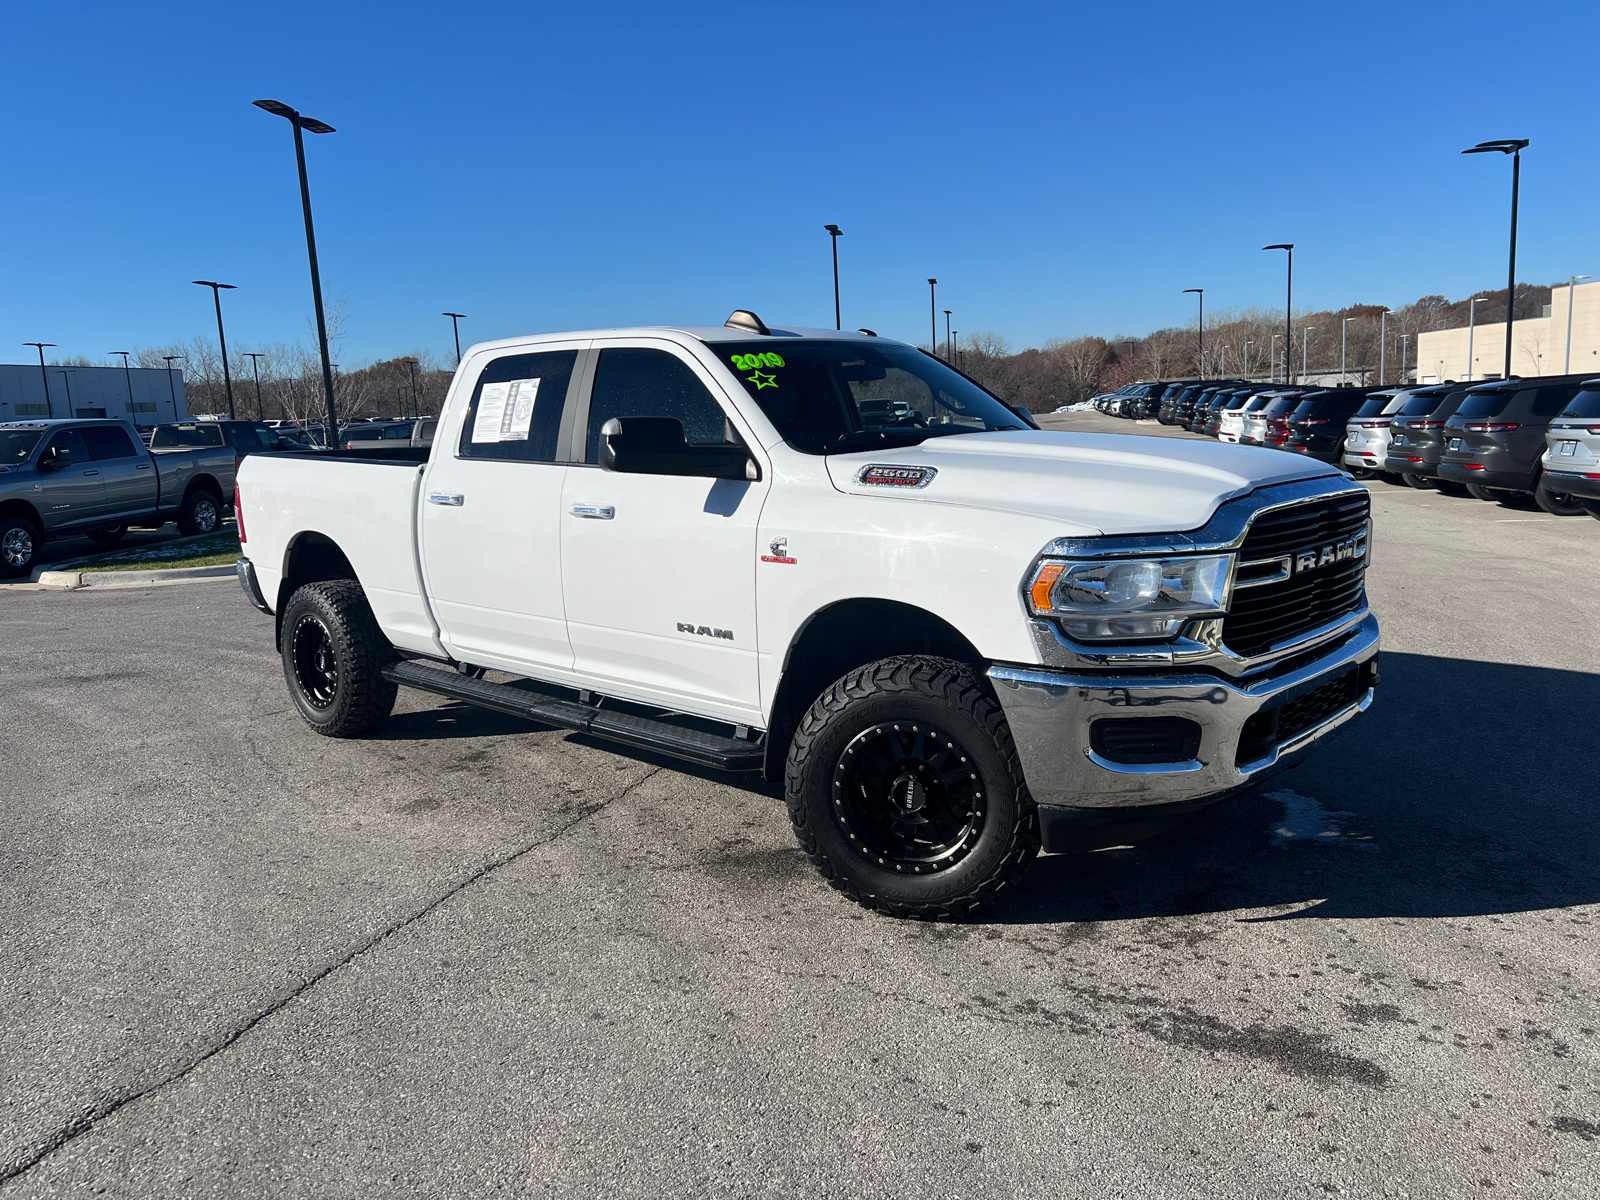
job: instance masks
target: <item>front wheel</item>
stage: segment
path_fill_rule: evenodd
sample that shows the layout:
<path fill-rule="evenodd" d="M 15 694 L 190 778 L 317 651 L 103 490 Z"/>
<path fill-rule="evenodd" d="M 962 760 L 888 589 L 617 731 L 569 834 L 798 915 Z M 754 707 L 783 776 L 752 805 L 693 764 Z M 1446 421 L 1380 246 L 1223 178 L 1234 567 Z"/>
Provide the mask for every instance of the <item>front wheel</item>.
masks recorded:
<path fill-rule="evenodd" d="M 282 662 L 290 696 L 303 718 L 316 732 L 331 737 L 358 737 L 371 731 L 388 718 L 397 695 L 397 685 L 383 677 L 382 670 L 396 655 L 379 627 L 357 581 L 333 580 L 305 585 L 296 591 L 286 607 L 282 629 Z"/>
<path fill-rule="evenodd" d="M 16 515 L 0 516 L 0 578 L 13 578 L 30 574 L 35 564 L 36 554 L 42 540 L 39 530 L 26 518 Z"/>
<path fill-rule="evenodd" d="M 1535 501 L 1542 510 L 1553 515 L 1562 516 L 1578 516 L 1585 515 L 1586 509 L 1579 498 L 1551 487 L 1546 479 L 1541 476 L 1534 495 Z"/>
<path fill-rule="evenodd" d="M 1503 498 L 1497 489 L 1491 489 L 1482 485 L 1467 482 L 1464 486 L 1470 496 L 1483 502 L 1498 502 Z"/>
<path fill-rule="evenodd" d="M 1028 792 L 1004 715 L 981 677 L 969 667 L 951 660 L 911 655 L 881 660 L 853 671 L 830 686 L 806 711 L 791 742 L 786 763 L 786 801 L 797 839 L 830 885 L 861 905 L 894 916 L 927 919 L 966 917 L 1020 882 L 1040 848 L 1037 813 Z"/>

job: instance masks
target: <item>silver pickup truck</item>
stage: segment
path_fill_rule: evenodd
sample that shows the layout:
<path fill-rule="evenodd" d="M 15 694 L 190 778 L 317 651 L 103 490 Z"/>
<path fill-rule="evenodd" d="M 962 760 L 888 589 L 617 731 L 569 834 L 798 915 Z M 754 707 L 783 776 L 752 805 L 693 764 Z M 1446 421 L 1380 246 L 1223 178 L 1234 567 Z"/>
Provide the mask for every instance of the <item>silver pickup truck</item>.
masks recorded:
<path fill-rule="evenodd" d="M 113 420 L 55 420 L 0 423 L 0 578 L 30 574 L 40 546 L 51 538 L 84 535 L 104 545 L 120 540 L 130 526 L 157 528 L 171 519 L 189 536 L 217 530 L 235 490 L 236 453 L 228 446 L 150 454 L 129 423 Z"/>

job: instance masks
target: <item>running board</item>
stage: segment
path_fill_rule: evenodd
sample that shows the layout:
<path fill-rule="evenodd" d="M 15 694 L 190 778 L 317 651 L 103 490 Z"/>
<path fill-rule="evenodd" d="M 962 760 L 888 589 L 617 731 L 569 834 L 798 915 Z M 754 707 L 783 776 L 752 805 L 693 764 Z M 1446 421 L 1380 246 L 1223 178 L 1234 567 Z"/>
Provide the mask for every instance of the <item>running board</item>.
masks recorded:
<path fill-rule="evenodd" d="M 441 670 L 412 661 L 401 661 L 383 668 L 383 677 L 397 684 L 441 695 L 480 707 L 644 749 L 725 771 L 757 771 L 763 767 L 764 741 L 749 741 L 677 726 L 666 721 L 619 711 L 612 711 Z"/>

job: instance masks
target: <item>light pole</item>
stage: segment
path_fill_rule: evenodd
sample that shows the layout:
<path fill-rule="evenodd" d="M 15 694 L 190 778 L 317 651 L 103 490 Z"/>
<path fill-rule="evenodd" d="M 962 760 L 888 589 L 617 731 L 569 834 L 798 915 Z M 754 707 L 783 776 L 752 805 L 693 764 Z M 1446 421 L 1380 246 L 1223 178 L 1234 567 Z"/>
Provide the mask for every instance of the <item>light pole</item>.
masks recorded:
<path fill-rule="evenodd" d="M 134 407 L 133 391 L 131 384 L 131 374 L 128 363 L 129 351 L 110 351 L 107 355 L 120 355 L 123 359 L 123 363 L 128 394 L 128 410 L 130 423 L 135 423 L 133 419 Z"/>
<path fill-rule="evenodd" d="M 244 356 L 251 358 L 257 404 L 257 420 L 264 420 L 264 411 L 259 380 L 259 368 L 258 359 L 264 355 L 259 352 L 245 352 Z"/>
<path fill-rule="evenodd" d="M 303 131 L 324 134 L 335 132 L 335 128 L 319 120 L 307 117 L 287 105 L 275 100 L 259 100 L 252 103 L 263 110 L 288 120 L 293 131 L 307 243 L 308 255 L 323 374 L 325 400 L 328 422 L 327 445 L 331 450 L 336 435 L 337 421 L 326 325 L 315 242 L 313 221 L 303 143 Z"/>
<path fill-rule="evenodd" d="M 946 358 L 947 362 L 953 362 L 953 344 L 951 338 L 951 320 L 952 310 L 943 310 L 946 320 L 947 335 L 946 340 Z"/>
<path fill-rule="evenodd" d="M 1403 387 L 1406 383 L 1407 357 L 1409 334 L 1401 334 L 1402 348 L 1402 368 L 1400 374 L 1399 385 Z"/>
<path fill-rule="evenodd" d="M 169 375 L 169 391 L 173 408 L 173 417 L 174 421 L 178 420 L 178 415 L 176 409 L 175 388 L 172 363 L 179 360 L 187 361 L 185 356 L 178 355 L 176 356 L 163 356 Z"/>
<path fill-rule="evenodd" d="M 417 393 L 416 380 L 416 368 L 419 364 L 419 360 L 409 356 L 401 360 L 408 365 L 410 376 L 410 382 L 413 404 L 413 418 L 420 419 L 420 407 Z"/>
<path fill-rule="evenodd" d="M 1379 387 L 1386 386 L 1386 317 L 1392 311 L 1385 308 L 1380 315 L 1380 378 Z"/>
<path fill-rule="evenodd" d="M 1287 252 L 1286 317 L 1284 340 L 1285 340 L 1285 382 L 1288 383 L 1288 356 L 1292 351 L 1292 252 L 1295 245 L 1286 243 L 1266 246 L 1263 250 L 1283 250 Z"/>
<path fill-rule="evenodd" d="M 937 353 L 937 313 L 935 296 L 937 280 L 930 277 L 927 281 L 930 287 L 930 351 Z"/>
<path fill-rule="evenodd" d="M 837 249 L 837 240 L 842 234 L 841 228 L 836 224 L 827 224 L 823 227 L 829 233 L 832 250 L 833 276 L 835 299 L 836 321 L 836 330 L 842 329 L 841 317 L 839 279 Z"/>
<path fill-rule="evenodd" d="M 1591 278 L 1586 275 L 1572 275 L 1569 281 L 1567 334 L 1566 339 L 1566 356 L 1564 370 L 1564 374 L 1570 374 L 1571 346 L 1573 314 L 1576 281 Z"/>
<path fill-rule="evenodd" d="M 450 317 L 452 321 L 455 342 L 456 358 L 456 366 L 459 368 L 461 360 L 461 351 L 459 337 L 459 330 L 458 321 L 465 318 L 466 314 L 462 314 L 453 312 L 445 312 L 441 314 Z"/>
<path fill-rule="evenodd" d="M 70 418 L 76 415 L 73 410 L 70 389 L 69 371 L 61 369 L 58 373 L 62 374 L 65 386 L 68 411 L 68 417 Z"/>
<path fill-rule="evenodd" d="M 1520 167 L 1520 150 L 1530 145 L 1529 139 L 1502 139 L 1482 143 L 1463 151 L 1463 154 L 1487 153 L 1496 151 L 1511 155 L 1513 159 L 1509 262 L 1504 371 L 1504 378 L 1511 378 L 1514 309 L 1518 198 Z"/>
<path fill-rule="evenodd" d="M 1253 340 L 1247 339 L 1244 343 L 1244 351 L 1243 356 L 1244 360 L 1243 373 L 1246 382 L 1249 382 L 1250 371 L 1249 370 L 1249 354 L 1250 348 L 1253 344 Z"/>
<path fill-rule="evenodd" d="M 1470 382 L 1473 378 L 1475 361 L 1474 355 L 1475 305 L 1480 302 L 1485 302 L 1486 298 L 1482 297 L 1474 297 L 1469 302 L 1469 334 L 1468 357 L 1466 381 Z"/>
<path fill-rule="evenodd" d="M 1269 384 L 1277 383 L 1276 372 L 1278 361 L 1276 355 L 1276 341 L 1284 335 L 1274 333 L 1272 337 L 1270 349 L 1269 380 Z"/>
<path fill-rule="evenodd" d="M 37 347 L 40 361 L 41 378 L 44 384 L 47 411 L 47 415 L 53 418 L 53 407 L 48 386 L 48 380 L 43 353 L 43 349 L 47 347 L 55 348 L 56 344 L 50 343 L 29 342 L 23 344 Z"/>
<path fill-rule="evenodd" d="M 1341 359 L 1340 386 L 1346 385 L 1347 380 L 1346 376 L 1347 350 L 1347 331 L 1348 323 L 1352 318 L 1342 318 L 1341 333 Z"/>
<path fill-rule="evenodd" d="M 1199 302 L 1199 311 L 1197 372 L 1200 379 L 1204 380 L 1203 313 L 1203 288 L 1191 288 L 1182 290 L 1184 294 L 1196 294 Z"/>
<path fill-rule="evenodd" d="M 235 419 L 234 404 L 225 338 L 223 330 L 223 323 L 220 305 L 220 289 L 235 290 L 235 285 L 210 281 L 194 280 L 195 285 L 209 286 L 213 290 L 219 336 L 223 372 L 230 419 Z"/>
<path fill-rule="evenodd" d="M 1308 345 L 1309 333 L 1315 331 L 1315 327 L 1303 327 L 1302 366 L 1302 375 L 1301 384 L 1308 383 Z"/>

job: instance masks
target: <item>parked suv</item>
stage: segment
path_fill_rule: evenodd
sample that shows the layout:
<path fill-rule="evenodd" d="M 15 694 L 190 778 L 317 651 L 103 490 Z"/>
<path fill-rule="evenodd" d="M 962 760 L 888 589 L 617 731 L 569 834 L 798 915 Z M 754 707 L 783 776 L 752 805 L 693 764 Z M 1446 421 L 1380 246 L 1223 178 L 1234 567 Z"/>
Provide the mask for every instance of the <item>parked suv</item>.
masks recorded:
<path fill-rule="evenodd" d="M 1261 391 L 1242 397 L 1238 405 L 1230 404 L 1223 412 L 1217 436 L 1222 442 L 1233 443 L 1240 442 L 1248 417 L 1269 403 L 1275 394 L 1270 391 Z"/>
<path fill-rule="evenodd" d="M 1463 485 L 1437 479 L 1437 471 L 1444 443 L 1443 432 L 1446 419 L 1453 414 L 1467 393 L 1469 385 L 1450 383 L 1415 389 L 1407 395 L 1389 426 L 1390 440 L 1384 467 L 1388 472 L 1400 475 L 1408 485 L 1417 488 L 1436 486 L 1448 493 L 1465 495 Z"/>
<path fill-rule="evenodd" d="M 1255 390 L 1250 384 L 1237 387 L 1219 390 L 1206 404 L 1206 410 L 1203 415 L 1197 414 L 1197 418 L 1193 426 L 1194 431 L 1205 436 L 1218 437 L 1223 416 L 1229 410 L 1243 403 Z"/>
<path fill-rule="evenodd" d="M 1239 437 L 1240 443 L 1250 445 L 1281 445 L 1287 436 L 1287 418 L 1306 393 L 1299 389 L 1288 391 L 1279 391 L 1268 394 L 1266 403 L 1252 410 L 1247 410 Z"/>
<path fill-rule="evenodd" d="M 1405 389 L 1396 386 L 1372 390 L 1346 426 L 1346 448 L 1342 456 L 1342 464 L 1359 480 L 1384 471 L 1390 436 L 1390 425 L 1393 415 L 1403 405 Z"/>
<path fill-rule="evenodd" d="M 1541 483 L 1558 503 L 1573 504 L 1600 520 L 1600 378 L 1584 381 L 1582 389 L 1551 423 L 1546 432 L 1547 449 L 1542 459 L 1544 473 Z"/>
<path fill-rule="evenodd" d="M 1438 470 L 1439 478 L 1465 484 L 1470 494 L 1482 500 L 1504 500 L 1518 493 L 1533 494 L 1542 508 L 1558 515 L 1580 515 L 1583 509 L 1574 503 L 1564 502 L 1542 480 L 1541 458 L 1546 448 L 1545 430 L 1582 389 L 1583 376 L 1562 376 L 1502 381 L 1471 388 L 1444 427 L 1445 444 Z"/>
<path fill-rule="evenodd" d="M 1344 453 L 1348 422 L 1365 400 L 1367 388 L 1338 388 L 1310 393 L 1302 397 L 1287 421 L 1287 436 L 1281 448 L 1313 457 L 1325 462 L 1338 464 Z"/>

